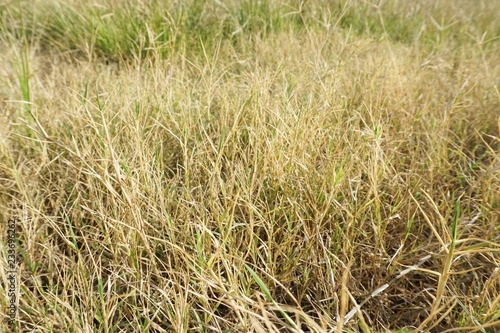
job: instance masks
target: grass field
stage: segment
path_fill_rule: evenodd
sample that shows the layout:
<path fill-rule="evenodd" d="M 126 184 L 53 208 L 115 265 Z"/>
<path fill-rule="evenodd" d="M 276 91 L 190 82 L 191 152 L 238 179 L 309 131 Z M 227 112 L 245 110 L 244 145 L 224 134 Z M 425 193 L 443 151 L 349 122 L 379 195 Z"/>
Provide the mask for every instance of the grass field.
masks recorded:
<path fill-rule="evenodd" d="M 204 0 L 83 0 L 4 0 L 0 5 L 0 210 L 3 258 L 1 266 L 1 332 L 500 332 L 500 1 L 463 0 L 451 1 Z M 16 270 L 9 269 L 8 220 L 15 220 Z M 15 323 L 9 322 L 10 301 L 16 303 Z M 14 273 L 15 296 L 8 294 Z"/>

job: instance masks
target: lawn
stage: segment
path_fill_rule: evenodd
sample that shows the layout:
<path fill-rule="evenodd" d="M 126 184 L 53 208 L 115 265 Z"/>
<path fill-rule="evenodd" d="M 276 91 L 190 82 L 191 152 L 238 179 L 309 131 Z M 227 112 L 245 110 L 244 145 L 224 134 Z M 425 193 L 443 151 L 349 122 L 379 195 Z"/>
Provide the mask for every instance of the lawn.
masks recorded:
<path fill-rule="evenodd" d="M 401 332 L 500 332 L 500 1 L 366 0 L 188 0 L 7 0 L 0 4 L 0 229 L 3 260 L 0 265 L 1 332 Z"/>

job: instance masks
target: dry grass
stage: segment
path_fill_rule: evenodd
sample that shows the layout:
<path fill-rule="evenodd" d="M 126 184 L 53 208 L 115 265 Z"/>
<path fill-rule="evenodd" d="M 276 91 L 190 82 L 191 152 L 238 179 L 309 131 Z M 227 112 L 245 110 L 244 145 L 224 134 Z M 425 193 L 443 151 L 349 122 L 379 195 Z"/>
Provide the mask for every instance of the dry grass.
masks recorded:
<path fill-rule="evenodd" d="M 500 23 L 491 19 L 500 9 L 494 2 L 387 2 L 378 7 L 366 2 L 238 2 L 225 4 L 217 2 L 141 2 L 136 12 L 120 1 L 94 2 L 39 0 L 28 11 L 15 2 L 0 7 L 0 169 L 2 221 L 19 218 L 19 309 L 16 326 L 2 329 L 23 332 L 320 332 L 498 331 L 500 324 L 500 93 Z M 6 291 L 6 267 L 3 262 L 0 271 Z M 9 299 L 0 298 L 4 311 Z"/>

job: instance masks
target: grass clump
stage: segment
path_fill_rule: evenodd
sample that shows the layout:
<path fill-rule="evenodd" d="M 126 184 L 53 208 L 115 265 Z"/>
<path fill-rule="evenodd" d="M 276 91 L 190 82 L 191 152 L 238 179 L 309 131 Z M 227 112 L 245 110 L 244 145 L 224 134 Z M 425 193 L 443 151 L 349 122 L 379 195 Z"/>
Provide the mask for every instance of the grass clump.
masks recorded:
<path fill-rule="evenodd" d="M 18 331 L 173 332 L 328 332 L 495 331 L 500 323 L 499 223 L 500 196 L 499 115 L 499 48 L 497 23 L 487 20 L 496 5 L 483 3 L 470 11 L 458 10 L 460 4 L 419 1 L 415 6 L 392 0 L 378 5 L 362 2 L 291 1 L 185 2 L 135 1 L 77 2 L 38 0 L 27 11 L 17 3 L 1 8 L 1 77 L 0 170 L 2 219 L 18 218 L 18 310 L 15 327 L 4 328 Z M 8 269 L 2 264 L 3 290 Z M 1 299 L 4 310 L 9 299 Z"/>

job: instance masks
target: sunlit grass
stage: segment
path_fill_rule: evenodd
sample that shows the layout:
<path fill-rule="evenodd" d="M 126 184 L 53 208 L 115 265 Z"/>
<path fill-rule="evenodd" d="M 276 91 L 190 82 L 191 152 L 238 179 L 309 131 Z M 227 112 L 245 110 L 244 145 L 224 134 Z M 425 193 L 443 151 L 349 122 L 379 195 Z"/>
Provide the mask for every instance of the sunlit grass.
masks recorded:
<path fill-rule="evenodd" d="M 26 8 L 21 1 L 0 8 L 0 111 L 0 170 L 2 218 L 19 217 L 20 285 L 18 331 L 73 332 L 380 332 L 443 331 L 459 328 L 493 333 L 500 323 L 499 217 L 500 203 L 499 109 L 500 24 L 492 18 L 499 7 L 492 2 L 417 2 L 389 1 L 379 6 L 368 2 L 292 1 L 191 2 L 131 1 L 82 2 L 41 0 Z"/>

